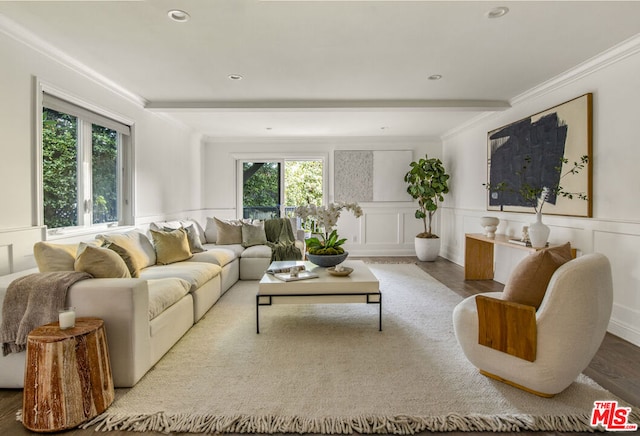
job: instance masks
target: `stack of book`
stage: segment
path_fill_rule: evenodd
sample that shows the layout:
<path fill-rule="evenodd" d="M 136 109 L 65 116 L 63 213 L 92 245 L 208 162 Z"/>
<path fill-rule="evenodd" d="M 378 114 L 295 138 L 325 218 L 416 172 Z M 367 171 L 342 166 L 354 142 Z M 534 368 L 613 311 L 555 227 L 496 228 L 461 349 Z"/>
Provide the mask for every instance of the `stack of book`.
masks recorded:
<path fill-rule="evenodd" d="M 286 282 L 303 280 L 315 278 L 319 277 L 318 274 L 311 271 L 307 271 L 304 265 L 297 265 L 297 266 L 278 268 L 269 269 L 265 272 L 272 275 L 276 278 L 282 281 Z M 297 270 L 292 272 L 295 267 Z"/>

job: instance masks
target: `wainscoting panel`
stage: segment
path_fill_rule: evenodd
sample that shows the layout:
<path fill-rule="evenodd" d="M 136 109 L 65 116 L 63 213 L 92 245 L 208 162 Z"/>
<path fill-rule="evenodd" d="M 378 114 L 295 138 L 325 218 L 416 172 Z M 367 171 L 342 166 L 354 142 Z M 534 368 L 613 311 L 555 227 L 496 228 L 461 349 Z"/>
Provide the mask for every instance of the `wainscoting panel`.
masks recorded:
<path fill-rule="evenodd" d="M 46 227 L 26 227 L 28 228 L 8 229 L 4 229 L 0 230 L 0 275 L 8 274 L 32 268 L 36 266 L 33 254 L 33 246 L 35 243 L 46 239 Z"/>
<path fill-rule="evenodd" d="M 614 333 L 619 335 L 626 334 L 634 334 L 635 340 L 628 339 L 639 345 L 640 343 L 640 235 L 599 231 L 593 231 L 594 251 L 604 253 L 611 262 L 614 281 L 614 304 L 610 329 Z"/>
<path fill-rule="evenodd" d="M 368 244 L 396 244 L 401 243 L 398 230 L 401 220 L 398 214 L 391 212 L 393 213 L 367 214 L 365 221 L 365 227 L 364 231 L 365 237 L 364 241 Z"/>

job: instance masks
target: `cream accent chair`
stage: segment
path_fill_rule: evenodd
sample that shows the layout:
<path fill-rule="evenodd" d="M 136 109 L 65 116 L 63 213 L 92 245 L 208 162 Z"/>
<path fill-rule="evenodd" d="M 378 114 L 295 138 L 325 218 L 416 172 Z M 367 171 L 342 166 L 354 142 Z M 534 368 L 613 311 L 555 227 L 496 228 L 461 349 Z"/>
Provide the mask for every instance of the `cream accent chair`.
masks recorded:
<path fill-rule="evenodd" d="M 533 310 L 534 332 L 534 361 L 529 361 L 480 344 L 478 339 L 484 326 L 479 326 L 479 319 L 475 296 L 468 297 L 456 306 L 453 312 L 454 331 L 461 348 L 469 361 L 485 375 L 541 396 L 550 397 L 566 389 L 589 364 L 599 348 L 607 330 L 612 308 L 613 294 L 611 268 L 608 259 L 602 254 L 595 253 L 585 255 L 564 264 L 555 271 L 547 287 L 545 295 L 538 310 L 530 306 L 518 305 Z M 502 292 L 482 294 L 500 300 Z M 507 323 L 499 327 L 508 330 Z"/>

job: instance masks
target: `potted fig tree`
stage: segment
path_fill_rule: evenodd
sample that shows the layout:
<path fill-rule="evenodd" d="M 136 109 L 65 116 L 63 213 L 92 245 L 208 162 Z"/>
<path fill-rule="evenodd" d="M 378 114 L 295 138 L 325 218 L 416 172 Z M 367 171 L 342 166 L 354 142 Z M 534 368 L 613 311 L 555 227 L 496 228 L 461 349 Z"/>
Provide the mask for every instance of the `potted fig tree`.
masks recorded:
<path fill-rule="evenodd" d="M 440 249 L 440 238 L 432 232 L 432 219 L 440 204 L 444 199 L 444 194 L 449 193 L 448 182 L 449 177 L 440 159 L 426 156 L 410 164 L 411 169 L 405 174 L 404 181 L 408 184 L 407 191 L 418 203 L 418 208 L 415 213 L 415 218 L 423 220 L 424 231 L 418 234 L 414 239 L 416 254 L 420 261 L 434 261 L 438 256 Z"/>

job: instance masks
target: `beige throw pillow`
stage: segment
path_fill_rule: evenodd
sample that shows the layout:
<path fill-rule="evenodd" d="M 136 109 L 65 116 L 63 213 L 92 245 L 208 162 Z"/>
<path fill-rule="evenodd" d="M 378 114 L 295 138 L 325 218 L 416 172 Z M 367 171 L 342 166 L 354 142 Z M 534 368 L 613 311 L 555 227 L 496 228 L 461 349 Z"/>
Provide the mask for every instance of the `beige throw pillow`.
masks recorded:
<path fill-rule="evenodd" d="M 264 227 L 264 222 L 260 222 L 253 224 L 246 223 L 242 222 L 242 244 L 244 247 L 248 247 L 256 245 L 263 245 L 267 243 L 266 233 Z"/>
<path fill-rule="evenodd" d="M 34 245 L 33 250 L 35 259 L 40 272 L 73 271 L 78 245 L 76 244 L 54 244 L 47 242 L 38 242 Z"/>
<path fill-rule="evenodd" d="M 242 244 L 243 241 L 242 236 L 242 222 L 235 223 L 224 221 L 217 218 L 214 218 L 217 230 L 217 244 L 221 245 Z"/>
<path fill-rule="evenodd" d="M 125 263 L 117 253 L 107 248 L 99 247 L 90 245 L 82 246 L 82 250 L 75 261 L 74 266 L 74 270 L 80 272 L 86 272 L 90 274 L 95 278 L 131 278 L 130 273 Z"/>
<path fill-rule="evenodd" d="M 572 256 L 570 244 L 567 243 L 562 246 L 552 247 L 535 252 L 525 258 L 516 266 L 508 279 L 503 292 L 503 298 L 506 300 L 532 306 L 538 309 L 544 297 L 547 287 L 554 272 L 563 264 L 571 260 Z"/>
<path fill-rule="evenodd" d="M 141 269 L 156 264 L 156 253 L 154 247 L 146 236 L 142 233 L 135 230 L 124 233 L 118 233 L 99 235 L 96 238 L 105 242 L 105 245 L 109 245 L 109 248 L 115 251 L 122 256 L 124 261 L 128 264 L 132 277 L 138 277 Z"/>
<path fill-rule="evenodd" d="M 186 231 L 181 228 L 176 230 L 166 231 L 158 231 L 150 230 L 156 251 L 157 260 L 157 264 L 165 265 L 189 259 L 192 255 L 190 250 Z"/>

